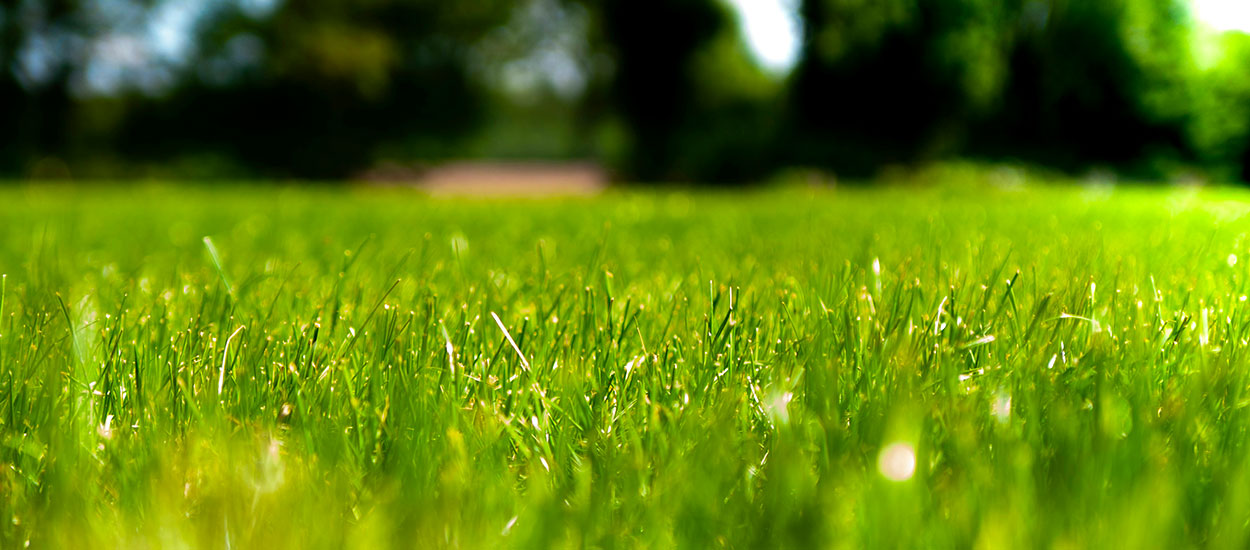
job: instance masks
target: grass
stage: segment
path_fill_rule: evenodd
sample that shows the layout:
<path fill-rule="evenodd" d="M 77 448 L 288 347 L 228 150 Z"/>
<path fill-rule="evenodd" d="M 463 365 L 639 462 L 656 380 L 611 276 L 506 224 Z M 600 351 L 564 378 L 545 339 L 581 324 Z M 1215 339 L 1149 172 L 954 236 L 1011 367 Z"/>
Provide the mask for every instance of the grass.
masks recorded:
<path fill-rule="evenodd" d="M 147 188 L 4 188 L 0 199 L 0 547 L 373 548 L 377 547 L 1244 548 L 1250 516 L 1250 238 L 1250 194 L 1233 190 L 1037 188 L 1011 190 L 971 186 L 707 193 L 615 193 L 596 199 L 509 202 L 430 200 L 399 190 Z"/>

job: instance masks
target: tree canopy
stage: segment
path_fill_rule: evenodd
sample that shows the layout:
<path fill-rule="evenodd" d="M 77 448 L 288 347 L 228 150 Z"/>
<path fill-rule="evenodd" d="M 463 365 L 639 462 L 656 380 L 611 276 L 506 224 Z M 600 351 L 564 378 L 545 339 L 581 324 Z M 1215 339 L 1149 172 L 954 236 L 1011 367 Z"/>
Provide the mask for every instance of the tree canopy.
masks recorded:
<path fill-rule="evenodd" d="M 789 75 L 773 76 L 751 62 L 734 9 L 721 0 L 549 0 L 450 2 L 431 0 L 272 0 L 112 0 L 108 2 L 3 0 L 0 14 L 0 171 L 10 176 L 125 175 L 160 166 L 170 174 L 346 178 L 384 159 L 432 163 L 447 158 L 512 156 L 599 159 L 624 178 L 651 181 L 754 181 L 787 166 L 810 166 L 849 176 L 869 176 L 886 166 L 962 157 L 1035 163 L 1073 172 L 1099 166 L 1153 178 L 1182 166 L 1225 178 L 1250 178 L 1250 51 L 1245 34 L 1207 35 L 1193 23 L 1184 0 L 804 0 L 797 5 L 804 35 L 798 64 Z M 191 20 L 181 49 L 161 20 Z"/>

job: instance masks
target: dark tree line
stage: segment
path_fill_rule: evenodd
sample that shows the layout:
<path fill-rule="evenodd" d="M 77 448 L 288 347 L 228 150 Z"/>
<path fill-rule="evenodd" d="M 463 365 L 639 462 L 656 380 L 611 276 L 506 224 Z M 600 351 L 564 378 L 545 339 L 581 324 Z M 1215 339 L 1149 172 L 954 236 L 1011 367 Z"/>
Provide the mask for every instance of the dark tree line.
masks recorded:
<path fill-rule="evenodd" d="M 508 148 L 481 137 L 517 127 L 522 141 L 541 141 L 548 130 L 570 137 L 544 150 L 558 155 L 599 157 L 625 177 L 641 181 L 736 181 L 757 179 L 788 165 L 816 167 L 851 176 L 869 176 L 882 167 L 956 157 L 1027 161 L 1072 171 L 1101 165 L 1151 177 L 1172 166 L 1196 166 L 1221 176 L 1250 177 L 1250 50 L 1243 35 L 1223 36 L 1223 57 L 1200 64 L 1192 50 L 1195 31 L 1183 0 L 804 0 L 799 8 L 804 32 L 800 61 L 789 76 L 777 81 L 749 63 L 732 11 L 720 0 L 558 0 L 445 2 L 440 0 L 285 0 L 260 13 L 247 1 L 199 1 L 189 49 L 181 59 L 148 58 L 100 86 L 100 76 L 126 36 L 144 36 L 152 17 L 176 0 L 118 0 L 109 11 L 84 0 L 2 0 L 0 4 L 0 172 L 12 176 L 41 172 L 47 159 L 77 175 L 126 175 L 140 166 L 170 166 L 190 172 L 311 178 L 345 178 L 385 158 L 431 160 L 507 153 Z M 519 96 L 502 74 L 521 65 L 539 73 L 574 70 L 568 89 L 537 88 Z M 563 50 L 547 48 L 553 25 L 574 29 L 579 43 Z"/>

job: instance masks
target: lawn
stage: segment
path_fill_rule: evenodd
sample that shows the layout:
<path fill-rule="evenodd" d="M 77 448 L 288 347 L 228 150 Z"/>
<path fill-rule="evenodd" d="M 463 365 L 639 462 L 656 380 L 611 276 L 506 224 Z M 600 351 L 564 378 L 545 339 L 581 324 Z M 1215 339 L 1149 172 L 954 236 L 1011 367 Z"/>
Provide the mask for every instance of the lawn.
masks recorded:
<path fill-rule="evenodd" d="M 257 548 L 497 547 L 688 548 L 1245 548 L 1250 508 L 1250 192 L 1220 189 L 1048 186 L 1009 188 L 971 184 L 729 192 L 614 191 L 596 198 L 525 200 L 431 199 L 403 189 L 192 187 L 0 187 L 0 547 Z"/>

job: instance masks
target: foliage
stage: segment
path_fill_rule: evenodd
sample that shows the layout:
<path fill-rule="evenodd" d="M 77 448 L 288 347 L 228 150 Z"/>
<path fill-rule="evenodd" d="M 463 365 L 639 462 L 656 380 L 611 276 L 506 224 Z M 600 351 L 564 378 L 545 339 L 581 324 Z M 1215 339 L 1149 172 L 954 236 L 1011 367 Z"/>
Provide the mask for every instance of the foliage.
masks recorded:
<path fill-rule="evenodd" d="M 852 178 L 874 176 L 892 167 L 963 158 L 1038 164 L 1072 173 L 1106 169 L 1157 180 L 1200 172 L 1224 181 L 1250 175 L 1250 131 L 1242 34 L 1213 39 L 1191 19 L 1186 0 L 805 0 L 797 4 L 804 32 L 798 65 L 789 76 L 769 74 L 750 61 L 740 24 L 726 0 L 549 0 L 450 2 L 427 0 L 280 0 L 263 9 L 248 0 L 114 0 L 107 2 L 9 0 L 0 11 L 0 173 L 58 178 L 79 175 L 134 176 L 147 170 L 171 175 L 343 179 L 386 161 L 418 166 L 461 157 L 597 159 L 623 179 L 649 181 L 755 182 L 793 166 L 821 169 Z M 154 22 L 181 9 L 195 22 L 186 53 L 157 55 Z"/>
<path fill-rule="evenodd" d="M 1009 79 L 1005 86 L 1000 109 L 989 116 L 986 132 L 978 146 L 991 153 L 1023 156 L 1062 167 L 1078 168 L 1094 160 L 1120 166 L 1154 156 L 1187 157 L 1193 151 L 1183 137 L 1191 102 L 1184 94 L 1190 60 L 1185 9 L 1181 2 L 1102 0 L 1090 2 L 1051 2 L 1040 22 L 1023 26 L 1009 57 Z M 1034 3 L 1024 3 L 1023 21 L 1028 21 Z"/>
<path fill-rule="evenodd" d="M 136 115 L 126 140 L 142 154 L 163 157 L 198 148 L 221 150 L 271 174 L 308 177 L 345 177 L 371 163 L 377 150 L 383 144 L 462 139 L 482 122 L 482 93 L 469 76 L 468 45 L 505 20 L 507 3 L 484 1 L 461 3 L 380 0 L 346 3 L 330 0 L 287 0 L 271 15 L 259 21 L 239 9 L 218 12 L 205 21 L 199 56 L 209 60 L 222 60 L 221 74 L 207 73 Z M 232 51 L 251 43 L 255 58 L 229 61 Z M 444 154 L 446 146 L 414 150 L 429 157 Z"/>
<path fill-rule="evenodd" d="M 1228 33 L 1217 38 L 1218 57 L 1194 79 L 1195 97 L 1194 122 L 1190 128 L 1190 138 L 1202 152 L 1207 163 L 1233 171 L 1226 178 L 1250 181 L 1250 78 L 1246 73 L 1246 67 L 1250 65 L 1250 34 Z"/>
<path fill-rule="evenodd" d="M 799 134 L 798 161 L 828 165 L 860 174 L 870 173 L 884 163 L 904 163 L 953 155 L 966 155 L 1038 161 L 1070 170 L 1098 162 L 1122 165 L 1161 153 L 1183 158 L 1190 150 L 1183 137 L 1191 102 L 1185 94 L 1190 61 L 1188 23 L 1182 3 L 1126 0 L 1063 1 L 897 0 L 876 3 L 853 0 L 812 0 L 803 4 L 810 45 L 794 79 L 792 116 Z"/>

